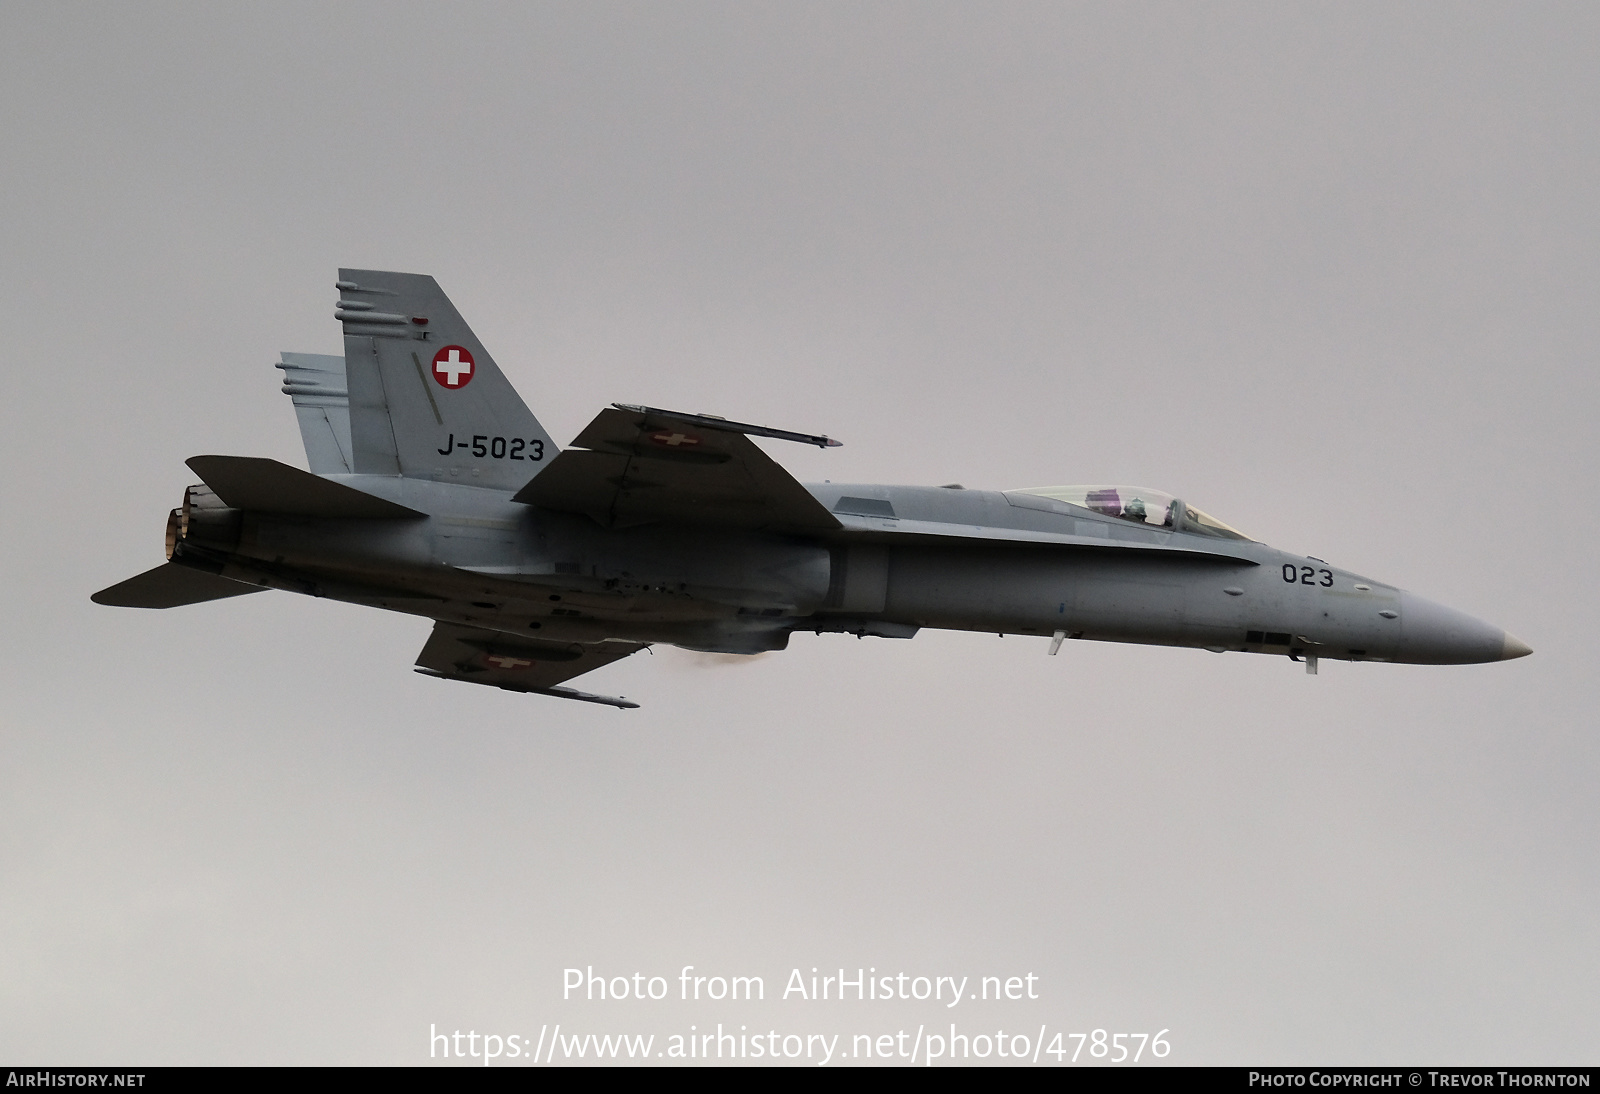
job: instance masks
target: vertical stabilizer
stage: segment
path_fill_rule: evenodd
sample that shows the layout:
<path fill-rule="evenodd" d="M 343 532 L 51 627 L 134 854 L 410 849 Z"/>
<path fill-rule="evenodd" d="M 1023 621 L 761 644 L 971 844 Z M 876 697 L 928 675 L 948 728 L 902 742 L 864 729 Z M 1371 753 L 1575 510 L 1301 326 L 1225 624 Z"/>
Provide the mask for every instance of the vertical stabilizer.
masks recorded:
<path fill-rule="evenodd" d="M 403 273 L 341 269 L 338 318 L 343 322 L 353 472 L 433 479 L 514 491 L 522 487 L 557 454 L 556 446 L 431 276 Z"/>
<path fill-rule="evenodd" d="M 306 452 L 310 471 L 320 475 L 352 473 L 350 416 L 344 359 L 338 356 L 284 352 L 277 367 L 285 372 L 282 391 L 292 397 Z"/>

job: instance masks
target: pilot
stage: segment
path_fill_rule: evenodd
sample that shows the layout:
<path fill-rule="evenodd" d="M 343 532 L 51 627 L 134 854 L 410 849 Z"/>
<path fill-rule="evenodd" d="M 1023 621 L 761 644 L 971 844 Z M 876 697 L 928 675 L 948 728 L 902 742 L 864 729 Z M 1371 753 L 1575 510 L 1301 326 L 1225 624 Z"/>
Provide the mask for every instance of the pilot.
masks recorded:
<path fill-rule="evenodd" d="M 1130 500 L 1124 508 L 1122 514 L 1124 519 L 1140 522 L 1145 522 L 1147 518 L 1147 509 L 1142 499 L 1135 498 Z"/>

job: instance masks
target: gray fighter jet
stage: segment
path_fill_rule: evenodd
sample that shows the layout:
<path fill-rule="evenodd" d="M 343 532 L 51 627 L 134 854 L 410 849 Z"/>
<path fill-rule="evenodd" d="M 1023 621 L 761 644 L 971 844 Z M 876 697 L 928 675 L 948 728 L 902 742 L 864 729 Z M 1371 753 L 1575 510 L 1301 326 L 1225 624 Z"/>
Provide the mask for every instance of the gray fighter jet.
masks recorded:
<path fill-rule="evenodd" d="M 283 353 L 283 390 L 295 404 L 311 472 L 263 458 L 204 454 L 186 462 L 199 478 L 166 523 L 166 563 L 93 595 L 97 604 L 164 608 L 280 588 L 434 619 L 416 671 L 443 678 L 628 708 L 638 704 L 560 685 L 654 643 L 736 655 L 783 649 L 795 630 L 909 639 L 924 627 L 1043 637 L 1052 655 L 1069 638 L 1287 655 L 1315 673 L 1320 659 L 1453 665 L 1524 657 L 1531 649 L 1499 628 L 1378 581 L 1258 542 L 1166 492 L 1122 485 L 1052 486 L 1003 491 L 867 484 L 800 484 L 749 439 L 753 436 L 833 447 L 831 438 L 622 403 L 600 412 L 565 451 L 558 449 L 431 276 L 341 269 L 336 317 L 344 326 L 344 357 Z"/>

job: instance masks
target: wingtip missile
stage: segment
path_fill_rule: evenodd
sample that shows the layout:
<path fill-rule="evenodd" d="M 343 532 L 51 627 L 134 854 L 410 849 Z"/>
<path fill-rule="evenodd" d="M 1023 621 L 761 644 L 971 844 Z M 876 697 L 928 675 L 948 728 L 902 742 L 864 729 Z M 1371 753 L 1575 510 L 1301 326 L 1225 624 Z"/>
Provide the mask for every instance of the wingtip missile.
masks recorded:
<path fill-rule="evenodd" d="M 613 408 L 627 412 L 661 417 L 696 425 L 702 427 L 815 445 L 819 447 L 842 447 L 843 442 L 823 435 L 813 435 L 745 423 L 735 422 L 716 415 L 680 412 L 632 404 L 612 403 Z"/>

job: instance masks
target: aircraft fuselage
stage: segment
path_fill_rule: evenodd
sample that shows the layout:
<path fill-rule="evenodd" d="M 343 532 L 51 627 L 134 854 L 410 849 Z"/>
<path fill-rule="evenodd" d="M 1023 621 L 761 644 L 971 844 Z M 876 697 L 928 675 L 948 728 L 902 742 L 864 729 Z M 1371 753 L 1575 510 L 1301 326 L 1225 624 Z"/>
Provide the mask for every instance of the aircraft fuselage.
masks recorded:
<path fill-rule="evenodd" d="M 746 653 L 783 648 L 793 630 L 908 637 L 925 628 L 1164 645 L 1330 659 L 1466 664 L 1503 659 L 1514 640 L 1488 624 L 1322 561 L 1246 540 L 1218 544 L 1198 536 L 1139 528 L 1077 512 L 1071 532 L 1049 527 L 1055 515 L 1019 505 L 995 491 L 824 484 L 806 488 L 829 508 L 869 492 L 882 500 L 882 512 L 844 515 L 857 526 L 818 536 L 649 524 L 607 529 L 588 517 L 544 511 L 508 500 L 499 492 L 457 484 L 350 475 L 341 481 L 429 514 L 424 519 L 346 520 L 245 512 L 224 523 L 233 531 L 208 543 L 198 528 L 173 558 L 242 581 L 549 640 L 665 642 L 703 650 Z M 944 534 L 899 530 L 936 524 Z M 1126 550 L 1130 532 L 1145 550 Z"/>

